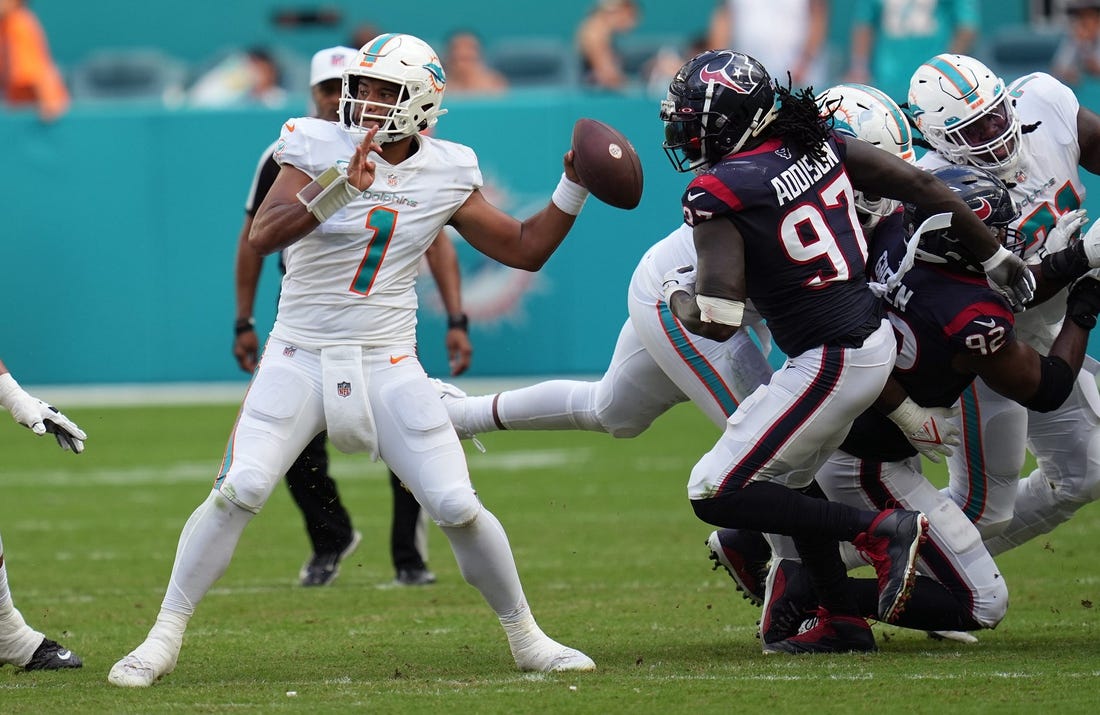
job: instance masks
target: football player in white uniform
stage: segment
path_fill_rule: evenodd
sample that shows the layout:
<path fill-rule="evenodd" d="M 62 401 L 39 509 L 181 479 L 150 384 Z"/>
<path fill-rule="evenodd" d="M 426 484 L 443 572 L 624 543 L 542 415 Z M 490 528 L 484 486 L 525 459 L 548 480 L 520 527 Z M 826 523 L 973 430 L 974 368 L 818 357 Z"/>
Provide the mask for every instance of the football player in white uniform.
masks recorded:
<path fill-rule="evenodd" d="M 263 255 L 286 248 L 286 264 L 277 319 L 233 431 L 214 490 L 184 526 L 170 581 L 156 622 L 145 641 L 111 668 L 109 683 L 144 688 L 174 669 L 186 626 L 200 600 L 226 568 L 241 534 L 305 444 L 324 428 L 337 449 L 380 457 L 396 472 L 448 538 L 464 578 L 480 591 L 504 627 L 515 663 L 522 671 L 594 670 L 594 662 L 583 653 L 555 642 L 541 631 L 528 607 L 505 532 L 496 517 L 482 506 L 470 482 L 464 453 L 437 393 L 417 360 L 415 338 L 417 298 L 414 288 L 419 262 L 443 225 L 450 224 L 477 249 L 509 266 L 535 271 L 545 263 L 572 226 L 588 193 L 578 182 L 569 151 L 565 154 L 563 175 L 549 205 L 522 223 L 486 201 L 476 155 L 468 147 L 422 135 L 442 113 L 445 73 L 433 48 L 411 35 L 384 34 L 367 43 L 345 71 L 340 123 L 305 117 L 287 120 L 275 155 L 282 169 L 255 217 L 249 243 Z"/>
<path fill-rule="evenodd" d="M 1065 246 L 1069 235 L 1084 222 L 1080 208 L 1086 196 L 1079 170 L 1100 174 L 1100 117 L 1080 104 L 1071 89 L 1044 72 L 1033 72 L 1007 85 L 983 63 L 967 56 L 942 54 L 921 65 L 912 76 L 908 101 L 917 128 L 933 149 L 918 162 L 929 169 L 949 163 L 969 164 L 991 170 L 1006 182 L 1022 213 L 1013 226 L 1026 238 L 1025 259 L 1041 266 L 1044 274 L 1058 271 L 1048 257 Z M 951 495 L 980 530 L 994 556 L 1049 531 L 1070 518 L 1077 509 L 1100 496 L 1099 432 L 1100 396 L 1088 360 L 1069 398 L 1057 409 L 1047 412 L 1032 410 L 996 393 L 978 379 L 961 398 L 963 445 L 949 460 Z M 1042 354 L 1048 354 L 1066 310 L 1065 293 L 1018 314 L 1015 328 L 1020 339 Z M 1039 468 L 1020 480 L 1026 446 L 1035 455 Z M 1100 265 L 1093 241 L 1082 241 L 1090 266 Z"/>
<path fill-rule="evenodd" d="M 82 667 L 81 658 L 28 625 L 14 604 L 9 587 L 2 539 L 0 539 L 0 666 L 11 664 L 25 670 L 52 670 Z M 73 422 L 53 407 L 29 394 L 19 386 L 1 359 L 0 361 L 0 407 L 9 411 L 16 422 L 32 430 L 37 436 L 52 433 L 63 450 L 79 453 L 83 451 L 86 434 Z"/>
<path fill-rule="evenodd" d="M 688 333 L 669 311 L 664 291 L 689 287 L 694 281 L 695 248 L 690 227 L 683 224 L 647 250 L 633 273 L 627 293 L 628 318 L 622 326 L 608 368 L 598 381 L 552 380 L 491 395 L 468 397 L 452 385 L 441 385 L 451 419 L 461 438 L 496 430 L 586 430 L 607 433 L 619 438 L 635 437 L 647 429 L 655 419 L 675 405 L 691 399 L 720 430 L 741 400 L 770 378 L 771 371 L 764 354 L 747 331 L 740 331 L 723 343 Z M 757 316 L 751 324 L 765 350 L 771 346 L 763 321 Z"/>

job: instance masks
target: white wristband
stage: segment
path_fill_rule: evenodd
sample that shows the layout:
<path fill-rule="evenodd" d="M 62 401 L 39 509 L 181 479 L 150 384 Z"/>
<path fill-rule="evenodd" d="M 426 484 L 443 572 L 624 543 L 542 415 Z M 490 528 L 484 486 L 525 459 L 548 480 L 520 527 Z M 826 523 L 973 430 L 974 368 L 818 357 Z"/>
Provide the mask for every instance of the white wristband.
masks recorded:
<path fill-rule="evenodd" d="M 16 397 L 24 392 L 9 372 L 0 375 L 0 406 L 10 411 Z"/>
<path fill-rule="evenodd" d="M 1014 254 L 1002 245 L 989 257 L 981 262 L 984 271 L 988 273 L 1000 263 L 1014 255 Z"/>
<path fill-rule="evenodd" d="M 298 193 L 297 197 L 307 210 L 316 217 L 319 222 L 323 223 L 353 200 L 361 195 L 361 191 L 348 183 L 346 175 L 335 166 L 327 169 L 319 176 Z M 311 199 L 307 198 L 318 186 L 321 190 Z"/>
<path fill-rule="evenodd" d="M 918 405 L 910 398 L 906 397 L 899 406 L 889 413 L 887 417 L 897 425 L 904 433 L 908 435 L 916 433 L 922 429 L 925 419 L 926 411 Z"/>
<path fill-rule="evenodd" d="M 718 323 L 735 327 L 740 327 L 743 322 L 745 306 L 745 302 L 700 295 L 696 295 L 696 301 L 700 311 L 701 321 Z"/>
<path fill-rule="evenodd" d="M 582 186 L 568 179 L 564 172 L 552 196 L 552 201 L 562 212 L 575 216 L 579 214 L 589 194 L 588 190 Z"/>

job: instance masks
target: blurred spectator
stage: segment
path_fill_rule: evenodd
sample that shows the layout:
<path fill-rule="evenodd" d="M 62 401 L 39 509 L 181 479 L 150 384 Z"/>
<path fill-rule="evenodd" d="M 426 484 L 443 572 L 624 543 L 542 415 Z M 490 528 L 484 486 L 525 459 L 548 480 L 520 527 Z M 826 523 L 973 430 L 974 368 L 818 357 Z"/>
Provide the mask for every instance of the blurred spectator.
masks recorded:
<path fill-rule="evenodd" d="M 666 94 L 670 83 L 679 69 L 690 59 L 710 48 L 708 37 L 704 35 L 698 35 L 690 40 L 683 50 L 670 46 L 663 46 L 642 68 L 642 75 L 646 83 L 647 91 L 654 96 L 662 96 Z"/>
<path fill-rule="evenodd" d="M 748 54 L 762 63 L 773 77 L 782 84 L 786 84 L 788 71 L 794 87 L 821 86 L 825 79 L 825 42 L 828 26 L 829 6 L 827 0 L 720 0 L 712 13 L 709 36 L 709 48 L 725 48 Z"/>
<path fill-rule="evenodd" d="M 1069 20 L 1067 34 L 1060 44 L 1053 59 L 1052 66 L 1053 73 L 1066 82 L 1072 84 L 1078 83 L 1083 76 L 1092 77 L 1100 76 L 1100 0 L 1070 0 L 1066 8 Z"/>
<path fill-rule="evenodd" d="M 50 52 L 44 31 L 36 16 L 26 5 L 25 0 L 0 0 L 0 92 L 7 103 L 13 106 L 37 105 L 39 116 L 45 121 L 53 121 L 65 113 L 70 105 L 69 93 Z"/>
<path fill-rule="evenodd" d="M 641 6 L 634 0 L 599 0 L 579 25 L 576 35 L 577 46 L 583 65 L 583 78 L 586 84 L 608 89 L 617 89 L 624 86 L 628 79 L 623 71 L 621 60 L 614 45 L 615 37 L 635 29 L 641 16 Z"/>
<path fill-rule="evenodd" d="M 188 92 L 188 101 L 195 106 L 215 107 L 248 104 L 259 104 L 269 107 L 280 107 L 287 102 L 287 94 L 281 83 L 281 70 L 272 55 L 263 48 L 255 47 L 242 52 L 234 52 L 218 63 L 198 79 Z"/>
<path fill-rule="evenodd" d="M 357 50 L 361 48 L 376 37 L 382 34 L 374 23 L 362 22 L 353 29 L 348 45 Z"/>
<path fill-rule="evenodd" d="M 446 89 L 449 94 L 467 93 L 488 94 L 499 94 L 508 90 L 508 83 L 504 76 L 486 64 L 483 54 L 481 39 L 471 30 L 456 30 L 449 35 L 444 49 L 443 64 L 447 79 Z"/>
<path fill-rule="evenodd" d="M 884 92 L 900 104 L 907 100 L 910 78 L 917 67 L 930 57 L 943 52 L 966 54 L 973 46 L 980 20 L 979 0 L 856 0 L 853 12 L 850 62 L 845 81 L 870 84 Z"/>

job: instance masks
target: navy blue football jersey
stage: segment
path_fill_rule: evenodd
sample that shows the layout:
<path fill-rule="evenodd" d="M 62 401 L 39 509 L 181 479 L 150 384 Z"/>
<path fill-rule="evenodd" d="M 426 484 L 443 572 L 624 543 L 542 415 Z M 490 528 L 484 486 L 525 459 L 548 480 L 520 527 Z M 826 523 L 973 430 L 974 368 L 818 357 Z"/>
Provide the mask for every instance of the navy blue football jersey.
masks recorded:
<path fill-rule="evenodd" d="M 973 373 L 958 373 L 951 363 L 957 354 L 991 355 L 1015 339 L 1013 312 L 1006 300 L 989 286 L 984 276 L 917 261 L 898 287 L 887 296 L 887 313 L 898 339 L 899 351 L 893 374 L 916 403 L 926 407 L 950 407 L 975 378 Z M 918 454 L 896 425 L 878 410 L 870 409 L 857 418 L 841 449 L 858 457 L 883 461 L 896 461 Z M 905 249 L 905 237 L 902 225 L 903 214 L 899 212 L 880 223 L 876 229 L 870 251 L 870 271 L 872 279 L 884 283 L 900 263 Z"/>
<path fill-rule="evenodd" d="M 858 334 L 857 346 L 876 324 L 882 307 L 866 285 L 867 246 L 855 211 L 853 189 L 843 166 L 844 140 L 836 137 L 826 143 L 824 160 L 815 161 L 781 139 L 770 139 L 759 147 L 727 157 L 691 181 L 682 198 L 686 222 L 693 226 L 714 219 L 730 219 L 744 238 L 747 292 L 759 312 L 766 318 L 777 345 L 790 357 L 817 346 L 849 343 L 844 339 Z"/>

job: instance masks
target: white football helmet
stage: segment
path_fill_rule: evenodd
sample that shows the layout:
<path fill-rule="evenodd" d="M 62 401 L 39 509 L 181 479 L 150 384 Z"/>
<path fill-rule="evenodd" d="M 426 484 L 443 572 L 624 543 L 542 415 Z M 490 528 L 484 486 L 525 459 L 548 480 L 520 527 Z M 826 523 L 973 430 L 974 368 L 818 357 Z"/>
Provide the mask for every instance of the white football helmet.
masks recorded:
<path fill-rule="evenodd" d="M 968 164 L 989 170 L 1004 180 L 1014 180 L 1020 160 L 1021 126 L 1012 100 L 1008 97 L 1004 81 L 980 61 L 964 55 L 940 54 L 920 66 L 911 79 L 908 100 L 909 109 L 917 128 L 932 147 L 947 160 L 956 164 Z"/>
<path fill-rule="evenodd" d="M 344 71 L 340 113 L 343 128 L 353 134 L 364 134 L 367 130 L 362 123 L 372 121 L 381 123 L 375 139 L 381 144 L 396 141 L 434 126 L 439 116 L 446 113 L 441 107 L 446 81 L 441 62 L 434 50 L 425 42 L 411 35 L 388 33 L 376 37 L 363 46 Z M 399 99 L 393 105 L 358 99 L 359 78 L 369 78 L 394 83 L 400 87 Z"/>
<path fill-rule="evenodd" d="M 910 163 L 915 161 L 911 128 L 902 110 L 890 97 L 876 88 L 864 84 L 848 83 L 830 87 L 818 95 L 817 100 L 823 114 L 832 117 L 832 126 L 839 133 L 857 138 L 880 148 Z M 883 218 L 892 214 L 900 205 L 899 201 L 878 197 L 870 197 L 860 191 L 855 191 L 855 198 L 861 221 L 865 229 L 870 230 Z"/>

